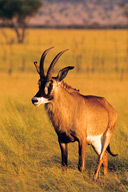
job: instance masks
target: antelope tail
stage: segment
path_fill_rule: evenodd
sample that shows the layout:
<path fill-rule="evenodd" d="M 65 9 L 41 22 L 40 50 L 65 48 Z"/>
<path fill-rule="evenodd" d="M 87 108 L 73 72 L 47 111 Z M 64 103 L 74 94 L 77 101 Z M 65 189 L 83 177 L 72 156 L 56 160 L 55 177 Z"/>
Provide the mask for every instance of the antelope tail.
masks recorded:
<path fill-rule="evenodd" d="M 110 149 L 110 145 L 108 145 L 107 150 L 107 151 L 110 155 L 114 157 L 118 156 L 118 154 L 113 154 Z"/>

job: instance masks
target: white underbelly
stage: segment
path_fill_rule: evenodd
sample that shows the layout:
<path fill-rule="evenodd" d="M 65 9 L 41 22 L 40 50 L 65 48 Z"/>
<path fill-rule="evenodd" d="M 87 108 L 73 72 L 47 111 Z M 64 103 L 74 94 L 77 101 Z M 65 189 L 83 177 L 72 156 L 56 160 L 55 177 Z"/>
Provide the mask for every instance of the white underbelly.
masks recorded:
<path fill-rule="evenodd" d="M 96 136 L 87 136 L 87 143 L 89 144 L 93 144 L 95 142 L 100 140 L 101 142 L 101 138 L 103 134 Z"/>

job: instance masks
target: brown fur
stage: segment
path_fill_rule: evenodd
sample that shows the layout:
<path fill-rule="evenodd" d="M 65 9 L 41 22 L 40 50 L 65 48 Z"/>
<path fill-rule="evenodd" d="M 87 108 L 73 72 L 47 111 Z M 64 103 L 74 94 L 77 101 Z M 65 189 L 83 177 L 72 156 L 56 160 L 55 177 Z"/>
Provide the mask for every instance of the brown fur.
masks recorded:
<path fill-rule="evenodd" d="M 57 77 L 52 78 L 52 72 L 55 65 L 60 56 L 67 50 L 62 51 L 58 53 L 51 63 L 48 70 L 47 75 L 44 74 L 44 69 L 43 67 L 44 63 L 44 59 L 48 51 L 54 47 L 51 47 L 43 52 L 40 62 L 40 67 L 35 63 L 37 70 L 40 75 L 40 81 L 39 90 L 36 95 L 32 99 L 32 103 L 38 107 L 41 103 L 45 103 L 45 108 L 48 115 L 58 136 L 58 139 L 61 151 L 62 163 L 63 167 L 67 167 L 67 143 L 72 142 L 78 141 L 79 146 L 79 150 L 78 169 L 81 171 L 85 170 L 85 164 L 84 160 L 86 147 L 86 143 L 91 144 L 94 149 L 99 156 L 99 160 L 97 168 L 95 172 L 94 178 L 96 181 L 98 174 L 99 170 L 103 162 L 104 168 L 104 174 L 107 175 L 107 169 L 108 163 L 106 150 L 113 156 L 117 156 L 110 151 L 110 146 L 109 146 L 113 132 L 117 119 L 117 115 L 113 107 L 109 104 L 105 98 L 96 96 L 88 95 L 83 95 L 77 90 L 66 84 L 63 80 L 66 76 L 69 70 L 71 70 L 75 67 L 69 66 L 64 68 L 60 70 Z M 101 142 L 101 136 L 104 137 Z"/>
<path fill-rule="evenodd" d="M 61 83 L 61 87 L 65 89 L 66 91 L 70 93 L 74 92 L 78 92 L 80 91 L 76 89 L 71 87 L 72 86 L 67 85 L 63 80 Z"/>
<path fill-rule="evenodd" d="M 60 145 L 63 145 L 67 146 L 67 143 L 77 141 L 79 142 L 79 162 L 78 167 L 81 171 L 85 169 L 84 160 L 85 152 L 85 148 L 88 136 L 97 136 L 103 134 L 102 153 L 101 151 L 98 167 L 98 169 L 95 174 L 95 179 L 96 179 L 100 167 L 103 162 L 104 166 L 104 170 L 105 176 L 107 173 L 107 158 L 105 154 L 106 149 L 110 142 L 112 134 L 114 128 L 116 123 L 117 117 L 116 113 L 112 106 L 107 102 L 105 98 L 94 96 L 88 95 L 90 96 L 84 96 L 79 93 L 79 91 L 72 88 L 65 83 L 63 81 L 60 86 L 56 86 L 53 93 L 54 97 L 51 103 L 45 104 L 45 108 L 58 136 L 59 141 Z M 66 164 L 67 160 L 65 155 L 62 159 L 62 165 Z M 62 156 L 63 156 L 65 149 L 61 146 Z M 66 159 L 64 163 L 64 158 Z"/>

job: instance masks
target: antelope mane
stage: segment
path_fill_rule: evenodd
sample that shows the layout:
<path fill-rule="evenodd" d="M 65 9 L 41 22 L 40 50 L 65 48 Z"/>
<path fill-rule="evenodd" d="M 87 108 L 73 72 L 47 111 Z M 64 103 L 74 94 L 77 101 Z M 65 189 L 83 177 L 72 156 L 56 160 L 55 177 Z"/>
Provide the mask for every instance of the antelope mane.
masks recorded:
<path fill-rule="evenodd" d="M 61 83 L 61 87 L 66 90 L 66 91 L 70 93 L 77 92 L 78 93 L 80 91 L 76 89 L 71 87 L 72 86 L 67 85 L 63 80 Z"/>

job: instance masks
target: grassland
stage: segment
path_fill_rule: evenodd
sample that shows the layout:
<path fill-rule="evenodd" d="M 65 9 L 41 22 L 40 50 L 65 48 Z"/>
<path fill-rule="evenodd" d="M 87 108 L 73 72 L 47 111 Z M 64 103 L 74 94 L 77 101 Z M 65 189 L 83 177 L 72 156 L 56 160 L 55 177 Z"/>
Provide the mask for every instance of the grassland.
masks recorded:
<path fill-rule="evenodd" d="M 5 29 L 1 29 L 2 33 L 0 33 L 0 61 L 1 59 L 0 71 L 6 72 L 10 70 L 14 72 L 18 71 L 22 71 L 33 72 L 34 70 L 32 63 L 36 60 L 38 61 L 42 52 L 50 46 L 56 46 L 49 54 L 49 56 L 46 60 L 46 67 L 47 67 L 52 58 L 60 51 L 68 48 L 69 50 L 64 56 L 63 54 L 63 59 L 57 64 L 56 69 L 63 67 L 66 64 L 70 65 L 74 64 L 76 67 L 76 71 L 80 70 L 86 72 L 96 72 L 94 71 L 103 72 L 117 72 L 121 73 L 122 70 L 128 72 L 128 63 L 127 54 L 128 48 L 127 41 L 127 31 L 123 30 L 94 30 L 96 31 L 90 30 L 37 30 L 39 29 L 32 30 L 28 30 L 26 36 L 24 45 L 15 43 L 15 34 L 11 30 Z M 6 34 L 4 36 L 1 34 Z"/>
<path fill-rule="evenodd" d="M 26 39 L 25 44 L 21 45 L 14 43 L 7 44 L 1 35 L 0 54 L 1 61 L 0 70 L 0 123 L 0 192 L 23 192 L 60 191 L 64 192 L 107 191 L 128 191 L 128 128 L 128 80 L 126 56 L 127 56 L 126 31 L 93 31 L 41 30 L 29 30 Z M 80 72 L 75 71 L 70 72 L 66 78 L 66 82 L 76 88 L 80 89 L 82 94 L 91 94 L 104 96 L 113 105 L 117 112 L 118 116 L 118 121 L 112 138 L 111 145 L 112 151 L 120 155 L 115 158 L 109 156 L 109 170 L 108 177 L 104 178 L 102 167 L 97 182 L 92 182 L 93 174 L 97 164 L 97 156 L 91 147 L 87 145 L 86 160 L 85 158 L 87 178 L 85 173 L 80 173 L 77 169 L 78 154 L 77 143 L 69 144 L 69 167 L 66 173 L 62 171 L 60 161 L 60 151 L 56 134 L 44 111 L 43 106 L 35 107 L 31 104 L 31 100 L 38 88 L 37 84 L 38 76 L 34 71 L 33 60 L 39 60 L 40 55 L 44 49 L 55 44 L 55 50 L 51 51 L 46 59 L 46 68 L 52 57 L 58 52 L 66 48 L 71 49 L 59 60 L 63 63 L 58 62 L 56 69 L 69 65 L 77 65 L 76 56 L 82 55 L 80 68 Z M 21 73 L 22 66 L 24 57 L 25 63 L 24 73 Z M 14 37 L 14 34 L 10 32 L 10 39 Z M 104 66 L 101 65 L 102 58 L 104 58 Z M 118 63 L 118 71 L 116 64 L 115 59 Z M 123 68 L 123 80 L 121 77 Z M 99 61 L 95 62 L 95 58 Z M 11 68 L 11 73 L 8 73 Z M 95 65 L 93 67 L 93 60 Z"/>

